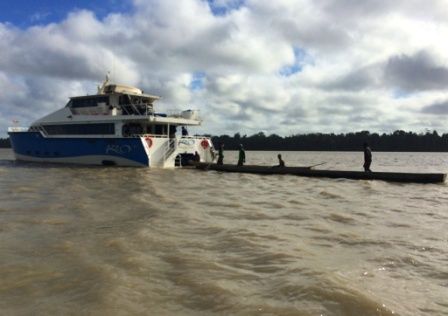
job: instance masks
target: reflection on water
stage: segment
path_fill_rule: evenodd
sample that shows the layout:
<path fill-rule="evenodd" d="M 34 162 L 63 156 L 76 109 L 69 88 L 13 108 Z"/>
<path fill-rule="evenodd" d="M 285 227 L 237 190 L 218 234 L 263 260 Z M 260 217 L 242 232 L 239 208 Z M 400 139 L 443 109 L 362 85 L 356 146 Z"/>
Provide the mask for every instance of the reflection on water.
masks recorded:
<path fill-rule="evenodd" d="M 303 178 L 285 175 L 266 176 L 182 170 L 61 166 L 14 163 L 9 150 L 0 150 L 0 309 L 4 315 L 335 315 L 446 315 L 448 294 L 446 244 L 448 239 L 447 222 L 448 185 L 395 184 L 378 181 Z M 448 172 L 448 155 L 432 153 L 375 153 L 372 169 L 390 171 Z M 321 168 L 353 170 L 362 168 L 362 153 L 283 152 L 287 165 L 309 165 L 326 162 Z M 247 152 L 248 164 L 276 164 L 276 152 Z M 236 163 L 236 152 L 226 152 L 225 159 Z"/>

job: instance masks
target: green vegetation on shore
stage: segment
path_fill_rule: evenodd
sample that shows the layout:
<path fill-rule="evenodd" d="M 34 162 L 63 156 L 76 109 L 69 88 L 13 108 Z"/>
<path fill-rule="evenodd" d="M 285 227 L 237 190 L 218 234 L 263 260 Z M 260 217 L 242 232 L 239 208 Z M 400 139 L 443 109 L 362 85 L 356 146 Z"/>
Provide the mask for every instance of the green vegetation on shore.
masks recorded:
<path fill-rule="evenodd" d="M 283 137 L 274 134 L 267 136 L 262 132 L 249 136 L 242 136 L 238 133 L 233 136 L 224 135 L 211 137 L 216 148 L 223 142 L 226 150 L 237 150 L 239 144 L 243 144 L 246 150 L 265 150 L 288 151 L 357 151 L 362 150 L 364 142 L 368 142 L 373 151 L 377 151 L 440 152 L 448 152 L 448 134 L 439 135 L 436 131 L 417 134 L 418 133 L 408 132 L 398 130 L 390 134 L 380 134 L 363 131 L 354 133 L 340 134 L 325 134 L 321 133 L 301 134 Z"/>

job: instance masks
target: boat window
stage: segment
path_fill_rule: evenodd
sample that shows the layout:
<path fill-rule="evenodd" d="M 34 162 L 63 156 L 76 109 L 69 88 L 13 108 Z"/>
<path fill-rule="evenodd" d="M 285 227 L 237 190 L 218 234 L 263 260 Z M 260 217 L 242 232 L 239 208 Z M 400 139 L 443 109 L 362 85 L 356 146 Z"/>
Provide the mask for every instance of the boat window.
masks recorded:
<path fill-rule="evenodd" d="M 127 105 L 131 104 L 135 105 L 144 104 L 148 104 L 150 103 L 148 98 L 144 98 L 139 96 L 121 95 L 119 97 L 119 104 L 122 105 Z"/>
<path fill-rule="evenodd" d="M 130 99 L 128 95 L 120 95 L 119 98 L 119 105 L 125 105 L 130 104 L 130 100 L 128 99 Z"/>
<path fill-rule="evenodd" d="M 167 125 L 155 125 L 155 129 L 154 134 L 159 135 L 167 135 Z"/>
<path fill-rule="evenodd" d="M 45 125 L 43 126 L 46 132 L 50 135 L 113 135 L 115 132 L 114 123 L 99 123 L 97 124 L 75 124 L 53 125 Z"/>
<path fill-rule="evenodd" d="M 142 126 L 143 125 L 141 125 L 137 123 L 130 123 L 123 125 L 122 130 L 122 132 L 123 136 L 138 135 L 142 134 L 144 130 Z"/>
<path fill-rule="evenodd" d="M 100 103 L 104 103 L 109 104 L 109 97 L 107 96 L 103 96 L 99 97 L 89 98 L 71 99 L 71 108 L 91 107 L 95 107 Z"/>

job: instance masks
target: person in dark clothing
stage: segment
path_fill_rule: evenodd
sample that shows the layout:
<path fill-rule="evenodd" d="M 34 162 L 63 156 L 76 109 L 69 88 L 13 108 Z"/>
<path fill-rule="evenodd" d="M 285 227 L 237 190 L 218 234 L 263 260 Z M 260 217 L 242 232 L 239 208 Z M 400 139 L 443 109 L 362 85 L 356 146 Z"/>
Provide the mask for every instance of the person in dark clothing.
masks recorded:
<path fill-rule="evenodd" d="M 224 144 L 220 144 L 220 145 L 218 153 L 218 157 L 217 164 L 219 165 L 223 165 L 223 159 L 224 157 L 223 152 Z"/>
<path fill-rule="evenodd" d="M 365 142 L 363 145 L 364 149 L 364 165 L 363 165 L 365 172 L 371 172 L 370 167 L 372 160 L 372 155 L 370 147 L 369 148 L 368 143 Z"/>
<path fill-rule="evenodd" d="M 200 156 L 196 150 L 194 156 L 193 161 L 196 162 L 200 162 Z"/>
<path fill-rule="evenodd" d="M 188 129 L 187 131 L 186 127 L 182 126 L 182 136 L 188 136 Z"/>
<path fill-rule="evenodd" d="M 240 144 L 239 155 L 238 164 L 236 165 L 241 166 L 245 163 L 245 152 L 242 144 Z"/>
<path fill-rule="evenodd" d="M 277 154 L 279 155 L 277 156 L 279 161 L 279 165 L 278 163 L 277 167 L 285 167 L 285 163 L 282 159 L 282 158 L 281 154 Z"/>

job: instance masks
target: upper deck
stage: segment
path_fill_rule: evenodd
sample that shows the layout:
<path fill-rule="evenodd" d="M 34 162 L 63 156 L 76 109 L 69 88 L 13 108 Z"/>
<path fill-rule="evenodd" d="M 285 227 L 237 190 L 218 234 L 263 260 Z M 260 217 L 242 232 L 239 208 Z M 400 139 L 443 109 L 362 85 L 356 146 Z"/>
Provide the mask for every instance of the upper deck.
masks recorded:
<path fill-rule="evenodd" d="M 98 87 L 98 93 L 93 95 L 71 97 L 69 101 L 64 108 L 56 111 L 34 122 L 31 126 L 36 126 L 44 124 L 56 124 L 90 122 L 136 122 L 138 121 L 157 124 L 184 125 L 200 125 L 201 121 L 198 111 L 193 110 L 156 112 L 154 108 L 154 102 L 160 99 L 160 97 L 152 94 L 146 94 L 140 89 L 126 85 L 110 84 L 107 77 L 102 85 Z"/>
<path fill-rule="evenodd" d="M 154 115 L 154 102 L 160 99 L 159 96 L 144 94 L 142 90 L 130 86 L 114 84 L 108 84 L 108 78 L 98 89 L 98 93 L 94 95 L 71 97 L 70 100 L 66 106 L 70 110 L 73 115 L 111 115 L 115 116 L 120 115 L 136 115 L 143 116 Z"/>

